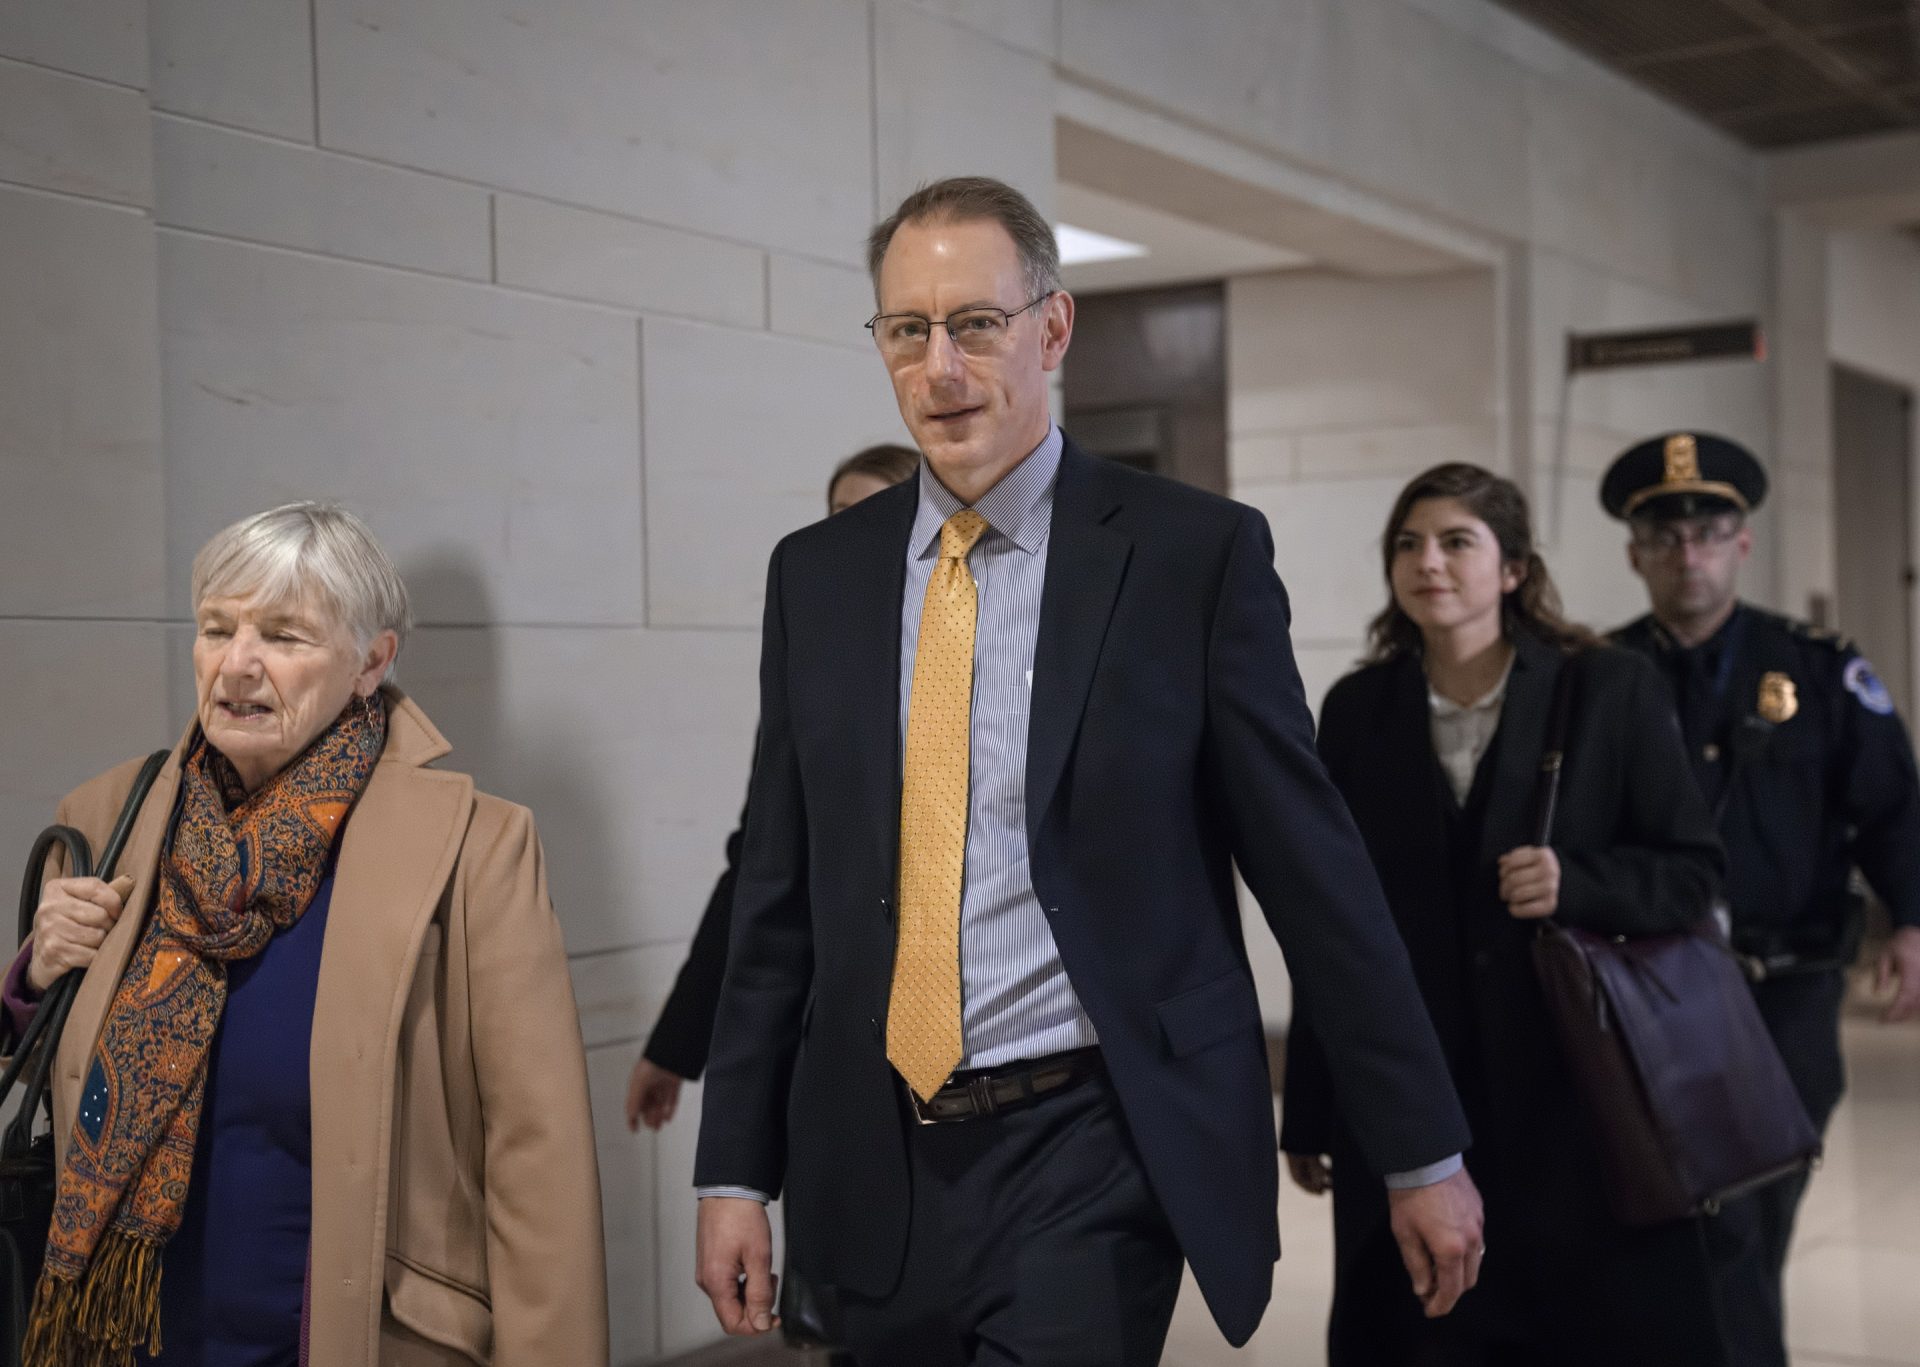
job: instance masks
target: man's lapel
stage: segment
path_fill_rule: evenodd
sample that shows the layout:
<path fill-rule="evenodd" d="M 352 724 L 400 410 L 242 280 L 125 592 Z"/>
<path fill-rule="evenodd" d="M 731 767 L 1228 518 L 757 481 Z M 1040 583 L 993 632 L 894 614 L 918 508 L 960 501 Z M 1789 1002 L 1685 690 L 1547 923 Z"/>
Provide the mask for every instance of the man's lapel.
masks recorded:
<path fill-rule="evenodd" d="M 1059 784 L 1081 722 L 1093 675 L 1133 545 L 1127 536 L 1108 524 L 1121 502 L 1098 460 L 1085 454 L 1068 437 L 1064 445 L 1056 488 L 1034 663 L 1026 779 L 1026 822 L 1030 846 Z"/>
<path fill-rule="evenodd" d="M 835 598 L 846 607 L 839 634 L 844 666 L 839 672 L 852 718 L 852 792 L 858 812 L 872 815 L 845 827 L 871 832 L 878 843 L 872 854 L 891 881 L 897 863 L 901 750 L 899 711 L 902 612 L 909 538 L 918 506 L 918 480 L 909 480 L 866 501 L 874 508 L 858 507 L 837 516 L 848 520 L 852 536 L 841 564 L 844 568 Z"/>

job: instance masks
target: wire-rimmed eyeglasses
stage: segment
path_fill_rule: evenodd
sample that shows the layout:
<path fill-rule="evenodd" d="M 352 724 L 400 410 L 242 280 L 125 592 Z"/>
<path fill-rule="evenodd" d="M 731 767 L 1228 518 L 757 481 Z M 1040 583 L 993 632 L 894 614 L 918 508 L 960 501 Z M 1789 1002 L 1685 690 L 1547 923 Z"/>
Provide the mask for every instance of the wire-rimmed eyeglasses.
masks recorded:
<path fill-rule="evenodd" d="M 1687 522 L 1670 522 L 1635 532 L 1633 540 L 1645 551 L 1667 557 L 1678 555 L 1686 548 L 1716 550 L 1735 539 L 1741 530 L 1741 524 L 1736 518 L 1725 517 L 1711 521 Z"/>
<path fill-rule="evenodd" d="M 1056 291 L 1048 290 L 1018 308 L 1009 310 L 985 306 L 958 311 L 943 319 L 930 319 L 914 313 L 877 314 L 865 324 L 882 355 L 890 360 L 915 360 L 924 353 L 934 327 L 944 327 L 956 348 L 970 355 L 984 355 L 994 353 L 1005 340 L 1013 318 L 1025 313 L 1048 300 Z"/>

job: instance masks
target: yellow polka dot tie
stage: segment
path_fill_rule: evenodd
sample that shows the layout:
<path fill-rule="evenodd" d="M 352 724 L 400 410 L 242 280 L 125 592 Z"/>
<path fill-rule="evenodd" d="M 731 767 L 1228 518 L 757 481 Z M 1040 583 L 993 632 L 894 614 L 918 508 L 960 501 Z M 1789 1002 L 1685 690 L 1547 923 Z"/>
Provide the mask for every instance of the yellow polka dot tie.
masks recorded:
<path fill-rule="evenodd" d="M 970 723 L 978 597 L 965 558 L 988 525 L 980 515 L 967 508 L 951 516 L 941 529 L 940 557 L 926 588 L 910 698 L 901 806 L 898 938 L 889 1004 L 886 1055 L 916 1094 L 926 1100 L 939 1090 L 963 1056 L 959 938 L 962 884 L 968 819 Z"/>

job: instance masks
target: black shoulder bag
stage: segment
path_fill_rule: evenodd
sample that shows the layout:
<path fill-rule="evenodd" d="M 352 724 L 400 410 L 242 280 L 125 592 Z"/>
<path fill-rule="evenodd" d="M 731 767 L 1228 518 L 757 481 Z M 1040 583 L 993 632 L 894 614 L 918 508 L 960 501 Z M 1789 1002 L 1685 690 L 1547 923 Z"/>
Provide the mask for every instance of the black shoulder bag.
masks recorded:
<path fill-rule="evenodd" d="M 51 1114 L 50 1083 L 58 1043 L 84 974 L 73 970 L 48 989 L 0 1077 L 0 1108 L 20 1083 L 22 1090 L 18 1111 L 0 1139 L 0 1367 L 18 1367 L 29 1304 L 43 1264 L 57 1181 L 54 1135 L 50 1129 L 34 1134 L 39 1112 Z M 35 841 L 25 870 L 20 897 L 20 941 L 27 940 L 40 898 L 46 857 L 57 846 L 65 847 L 68 877 L 96 877 L 110 881 L 136 818 L 170 751 L 160 750 L 147 759 L 101 853 L 97 868 L 85 836 L 69 826 L 49 826 Z"/>
<path fill-rule="evenodd" d="M 1651 936 L 1607 936 L 1547 920 L 1533 943 L 1534 964 L 1567 1061 L 1589 1111 L 1611 1210 L 1627 1226 L 1646 1226 L 1717 1210 L 1723 1202 L 1809 1167 L 1819 1156 L 1821 1144 L 1754 1002 L 1743 971 L 1711 914 L 1687 931 Z M 1536 844 L 1549 845 L 1581 656 L 1567 658 L 1556 682 L 1534 811 Z"/>

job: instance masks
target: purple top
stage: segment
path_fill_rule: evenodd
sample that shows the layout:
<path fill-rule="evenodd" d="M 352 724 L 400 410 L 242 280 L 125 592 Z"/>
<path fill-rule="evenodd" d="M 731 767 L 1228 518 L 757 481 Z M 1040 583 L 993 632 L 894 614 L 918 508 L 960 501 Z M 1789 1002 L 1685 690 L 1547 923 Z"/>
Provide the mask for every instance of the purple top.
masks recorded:
<path fill-rule="evenodd" d="M 26 972 L 31 959 L 32 941 L 29 937 L 5 974 L 4 987 L 0 989 L 0 1005 L 4 1005 L 6 1034 L 11 1040 L 20 1038 L 30 1023 L 41 995 L 32 991 L 26 980 Z"/>

